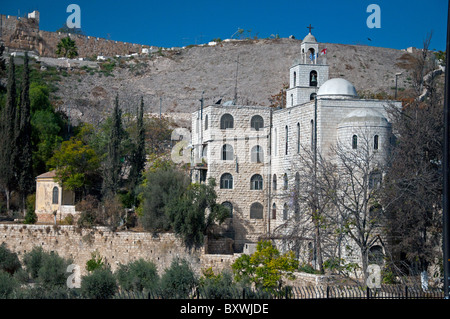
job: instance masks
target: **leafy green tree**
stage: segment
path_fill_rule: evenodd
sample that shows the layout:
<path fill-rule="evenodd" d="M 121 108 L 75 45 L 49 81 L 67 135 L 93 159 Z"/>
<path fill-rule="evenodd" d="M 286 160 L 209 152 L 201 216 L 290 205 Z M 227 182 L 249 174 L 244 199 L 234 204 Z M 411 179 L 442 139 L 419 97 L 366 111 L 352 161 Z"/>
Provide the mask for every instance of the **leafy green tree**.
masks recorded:
<path fill-rule="evenodd" d="M 7 248 L 5 243 L 0 244 L 0 271 L 3 271 L 12 275 L 21 268 L 21 266 L 20 262 L 16 253 L 12 252 Z"/>
<path fill-rule="evenodd" d="M 138 260 L 130 262 L 127 264 L 120 264 L 118 269 L 115 274 L 121 289 L 128 291 L 137 291 L 141 292 L 145 290 L 149 291 L 158 287 L 159 282 L 159 278 L 156 266 L 153 262 L 142 259 L 138 259 Z"/>
<path fill-rule="evenodd" d="M 62 38 L 57 45 L 56 55 L 57 53 L 57 55 L 69 58 L 74 58 L 74 57 L 78 56 L 77 46 L 76 45 L 75 41 L 70 38 L 70 36 L 69 36 Z"/>
<path fill-rule="evenodd" d="M 81 286 L 80 290 L 83 297 L 91 299 L 108 299 L 112 297 L 118 291 L 118 287 L 116 278 L 109 268 L 98 268 L 92 272 L 87 275 L 82 277 Z"/>
<path fill-rule="evenodd" d="M 23 261 L 26 271 L 33 280 L 37 283 L 40 288 L 49 289 L 65 288 L 68 274 L 66 272 L 67 267 L 72 263 L 72 261 L 59 256 L 56 252 L 46 252 L 39 246 L 35 246 L 31 251 L 24 254 Z"/>
<path fill-rule="evenodd" d="M 141 204 L 139 216 L 141 224 L 147 231 L 162 231 L 170 229 L 170 223 L 166 213 L 166 207 L 173 198 L 179 198 L 186 190 L 190 182 L 188 176 L 183 172 L 174 167 L 167 162 L 163 162 L 162 166 L 154 169 L 150 169 L 146 174 L 144 182 L 141 188 Z"/>
<path fill-rule="evenodd" d="M 17 280 L 12 276 L 6 272 L 1 270 L 0 271 L 0 299 L 4 299 L 11 298 L 16 290 L 19 286 L 19 284 Z"/>
<path fill-rule="evenodd" d="M 199 287 L 201 296 L 210 299 L 231 299 L 236 297 L 237 285 L 233 282 L 233 278 L 232 273 L 226 270 L 219 274 L 215 275 L 211 267 L 203 271 L 203 276 L 199 280 Z"/>
<path fill-rule="evenodd" d="M 33 164 L 34 176 L 36 176 L 47 171 L 48 170 L 47 163 L 52 156 L 54 151 L 58 148 L 63 140 L 63 130 L 65 123 L 60 113 L 55 112 L 49 97 L 50 92 L 47 86 L 35 82 L 30 83 L 30 90 L 29 92 L 31 108 L 31 124 L 32 128 L 31 135 L 33 150 L 32 154 L 33 158 L 32 160 Z"/>
<path fill-rule="evenodd" d="M 23 261 L 24 264 L 27 271 L 32 279 L 36 279 L 38 276 L 39 269 L 41 268 L 44 257 L 44 252 L 41 246 L 35 246 L 32 250 L 24 254 Z"/>
<path fill-rule="evenodd" d="M 165 269 L 165 270 L 161 278 L 161 283 L 160 285 L 164 298 L 171 299 L 181 299 L 188 298 L 193 290 L 196 286 L 198 282 L 194 272 L 191 268 L 188 263 L 185 259 L 174 258 L 169 268 Z"/>
<path fill-rule="evenodd" d="M 229 210 L 216 202 L 217 195 L 214 189 L 215 185 L 214 179 L 209 179 L 207 184 L 190 184 L 187 189 L 181 197 L 173 198 L 165 208 L 166 213 L 168 217 L 173 230 L 182 237 L 187 247 L 199 246 L 203 244 L 204 237 L 212 225 L 218 223 L 222 223 L 229 215 Z"/>
<path fill-rule="evenodd" d="M 298 267 L 298 262 L 295 258 L 294 252 L 290 251 L 282 255 L 274 245 L 269 241 L 258 241 L 256 252 L 251 255 L 244 254 L 237 259 L 232 265 L 232 268 L 236 281 L 252 282 L 257 288 L 261 288 L 273 292 L 278 292 L 283 286 L 283 279 L 285 278 L 294 279 L 293 273 Z"/>
<path fill-rule="evenodd" d="M 60 148 L 56 150 L 53 156 L 48 163 L 49 168 L 56 170 L 56 179 L 67 189 L 75 191 L 82 190 L 85 195 L 88 193 L 89 188 L 93 186 L 98 179 L 100 163 L 98 156 L 92 148 L 84 143 L 76 137 L 72 137 L 69 141 L 62 142 Z"/>
<path fill-rule="evenodd" d="M 44 288 L 50 289 L 57 288 L 65 288 L 68 275 L 66 271 L 67 267 L 72 263 L 72 261 L 61 257 L 55 252 L 45 252 L 43 253 L 40 267 L 37 273 L 37 283 L 41 285 Z"/>
<path fill-rule="evenodd" d="M 10 56 L 8 73 L 7 92 L 6 104 L 3 109 L 0 119 L 0 141 L 2 141 L 0 145 L 0 185 L 4 190 L 6 198 L 6 208 L 9 213 L 10 210 L 10 198 L 11 192 L 14 188 L 16 183 L 15 174 L 15 144 L 14 146 L 16 131 L 15 133 L 16 110 L 16 91 L 15 68 L 13 56 Z"/>

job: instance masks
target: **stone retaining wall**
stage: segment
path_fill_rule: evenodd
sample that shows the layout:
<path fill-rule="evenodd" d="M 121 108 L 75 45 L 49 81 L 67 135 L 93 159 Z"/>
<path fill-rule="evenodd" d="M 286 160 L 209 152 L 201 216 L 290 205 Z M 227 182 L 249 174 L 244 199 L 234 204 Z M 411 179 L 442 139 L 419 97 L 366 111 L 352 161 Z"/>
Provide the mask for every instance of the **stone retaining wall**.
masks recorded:
<path fill-rule="evenodd" d="M 215 273 L 229 267 L 239 255 L 235 254 L 225 255 L 205 254 L 204 249 L 190 250 L 186 249 L 182 241 L 172 233 L 166 233 L 155 235 L 145 232 L 113 232 L 104 226 L 91 229 L 81 229 L 75 226 L 30 225 L 16 224 L 0 224 L 0 244 L 5 243 L 10 250 L 17 253 L 20 259 L 35 246 L 40 246 L 46 251 L 56 251 L 61 257 L 73 259 L 73 263 L 80 266 L 82 275 L 86 273 L 85 267 L 93 252 L 97 251 L 111 267 L 114 272 L 120 263 L 124 264 L 140 258 L 154 262 L 160 273 L 169 266 L 174 258 L 182 258 L 187 260 L 197 274 L 201 274 L 201 270 L 212 267 Z"/>

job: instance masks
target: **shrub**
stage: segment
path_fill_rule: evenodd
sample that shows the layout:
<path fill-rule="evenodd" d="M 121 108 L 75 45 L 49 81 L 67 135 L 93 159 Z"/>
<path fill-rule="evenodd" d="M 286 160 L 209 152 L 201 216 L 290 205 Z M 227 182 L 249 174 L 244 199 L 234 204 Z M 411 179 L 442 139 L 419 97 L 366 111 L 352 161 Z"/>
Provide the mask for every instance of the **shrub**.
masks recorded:
<path fill-rule="evenodd" d="M 174 259 L 172 262 L 170 267 L 166 269 L 164 273 L 161 278 L 161 282 L 160 287 L 161 287 L 164 298 L 181 299 L 188 298 L 190 294 L 197 284 L 197 280 L 194 273 L 185 259 Z"/>
<path fill-rule="evenodd" d="M 17 254 L 12 252 L 7 248 L 5 243 L 0 244 L 0 271 L 2 270 L 12 275 L 18 270 L 22 267 L 19 260 Z"/>
<path fill-rule="evenodd" d="M 139 260 L 126 264 L 120 264 L 116 274 L 118 282 L 122 289 L 127 290 L 139 291 L 141 292 L 144 290 L 151 290 L 157 287 L 159 280 L 157 269 L 155 264 L 149 261 L 146 261 L 140 258 Z"/>
<path fill-rule="evenodd" d="M 14 292 L 18 286 L 18 283 L 15 278 L 10 275 L 10 274 L 4 271 L 0 270 L 0 299 L 5 299 L 10 297 Z"/>
<path fill-rule="evenodd" d="M 89 195 L 76 205 L 76 211 L 81 212 L 79 217 L 77 223 L 79 227 L 90 227 L 94 226 L 97 221 L 97 219 L 99 204 L 98 200 L 92 195 Z"/>
<path fill-rule="evenodd" d="M 189 178 L 185 173 L 172 167 L 161 167 L 147 173 L 145 184 L 142 188 L 142 214 L 140 217 L 140 221 L 145 230 L 152 231 L 160 231 L 170 229 L 170 222 L 167 217 L 165 211 L 166 207 L 171 200 L 175 198 L 179 198 L 189 185 Z"/>
<path fill-rule="evenodd" d="M 41 266 L 38 272 L 37 282 L 45 288 L 51 289 L 57 287 L 65 287 L 66 285 L 68 274 L 66 271 L 68 267 L 72 262 L 61 257 L 55 252 L 51 252 L 49 253 L 44 253 Z"/>
<path fill-rule="evenodd" d="M 207 268 L 209 269 L 203 271 L 203 277 L 200 278 L 199 282 L 199 286 L 201 293 L 202 297 L 210 299 L 228 299 L 235 298 L 235 294 L 237 290 L 237 286 L 234 284 L 232 275 L 229 271 L 225 271 L 216 275 L 213 273 L 212 268 Z"/>
<path fill-rule="evenodd" d="M 23 262 L 27 271 L 32 279 L 36 279 L 38 276 L 39 269 L 41 269 L 44 252 L 42 248 L 43 247 L 35 246 L 32 250 L 24 255 Z"/>
<path fill-rule="evenodd" d="M 117 292 L 118 288 L 116 279 L 114 275 L 109 268 L 98 268 L 88 275 L 82 277 L 81 286 L 81 295 L 86 298 L 93 299 L 108 299 L 112 297 Z"/>
<path fill-rule="evenodd" d="M 26 212 L 24 224 L 32 224 L 36 223 L 37 219 L 37 216 L 35 212 L 35 202 L 36 194 L 31 194 L 27 196 L 26 203 Z"/>
<path fill-rule="evenodd" d="M 65 287 L 68 274 L 66 271 L 68 266 L 72 262 L 61 257 L 57 253 L 53 252 L 48 253 L 43 250 L 42 247 L 36 246 L 30 252 L 25 254 L 23 260 L 25 267 L 31 278 L 35 280 L 41 287 L 48 289 L 53 289 L 59 287 Z"/>
<path fill-rule="evenodd" d="M 100 254 L 96 251 L 95 251 L 91 253 L 91 259 L 86 262 L 86 270 L 90 272 L 94 271 L 94 270 L 102 268 L 104 265 L 103 259 Z"/>

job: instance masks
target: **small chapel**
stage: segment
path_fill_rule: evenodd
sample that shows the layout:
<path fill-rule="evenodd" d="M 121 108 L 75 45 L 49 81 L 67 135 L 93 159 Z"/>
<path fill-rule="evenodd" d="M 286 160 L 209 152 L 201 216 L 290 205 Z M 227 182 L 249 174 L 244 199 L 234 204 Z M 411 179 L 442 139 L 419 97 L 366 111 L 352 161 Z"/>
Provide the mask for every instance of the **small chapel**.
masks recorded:
<path fill-rule="evenodd" d="M 401 106 L 401 102 L 384 100 L 359 98 L 354 85 L 344 78 L 329 78 L 329 66 L 326 61 L 326 48 L 317 41 L 310 30 L 298 47 L 298 54 L 290 67 L 285 66 L 290 85 L 286 91 L 284 107 L 276 108 L 264 106 L 237 105 L 231 101 L 210 105 L 192 113 L 192 128 L 191 141 L 192 153 L 191 174 L 192 182 L 204 182 L 211 178 L 215 178 L 218 201 L 230 209 L 231 217 L 226 225 L 225 235 L 233 242 L 233 252 L 241 252 L 255 244 L 262 238 L 279 238 L 282 247 L 288 248 L 290 244 L 283 240 L 282 228 L 289 220 L 295 217 L 296 209 L 292 194 L 297 184 L 302 169 L 300 155 L 307 150 L 324 154 L 339 141 L 351 148 L 357 148 L 363 137 L 362 132 L 370 139 L 371 146 L 381 160 L 387 156 L 392 130 L 386 109 L 387 105 Z M 306 246 L 313 247 L 315 242 L 312 237 L 305 237 Z"/>

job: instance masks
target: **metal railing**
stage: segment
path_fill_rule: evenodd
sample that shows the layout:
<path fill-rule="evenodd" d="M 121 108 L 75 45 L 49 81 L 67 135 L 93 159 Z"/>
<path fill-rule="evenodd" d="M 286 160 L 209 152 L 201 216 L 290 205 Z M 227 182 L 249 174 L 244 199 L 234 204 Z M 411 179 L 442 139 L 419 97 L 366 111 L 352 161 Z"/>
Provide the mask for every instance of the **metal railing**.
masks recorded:
<path fill-rule="evenodd" d="M 425 291 L 419 286 L 391 285 L 383 285 L 379 288 L 371 288 L 359 286 L 316 286 L 288 287 L 275 291 L 269 291 L 260 289 L 228 287 L 216 288 L 200 287 L 195 289 L 187 296 L 180 296 L 174 295 L 170 296 L 159 290 L 155 290 L 147 292 L 130 292 L 122 291 L 114 296 L 115 299 L 165 299 L 174 298 L 207 299 L 444 299 L 444 294 L 443 290 L 436 288 L 430 288 Z"/>

